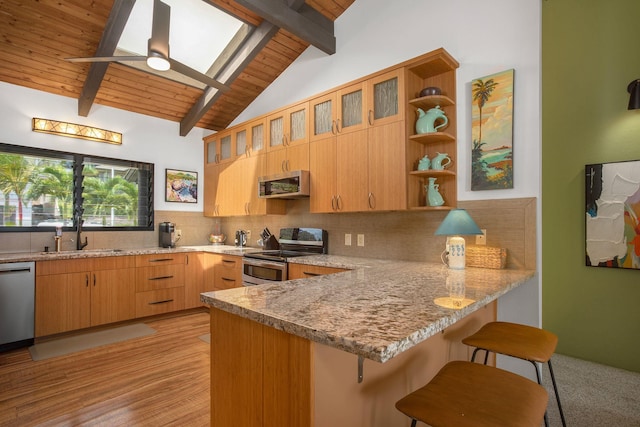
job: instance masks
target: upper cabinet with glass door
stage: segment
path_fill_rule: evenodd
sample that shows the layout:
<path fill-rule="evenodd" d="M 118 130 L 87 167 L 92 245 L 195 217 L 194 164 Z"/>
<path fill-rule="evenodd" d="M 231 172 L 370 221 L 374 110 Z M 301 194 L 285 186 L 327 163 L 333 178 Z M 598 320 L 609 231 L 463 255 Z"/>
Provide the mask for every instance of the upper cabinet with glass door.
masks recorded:
<path fill-rule="evenodd" d="M 405 119 L 405 108 L 404 69 L 399 68 L 366 80 L 368 97 L 367 100 L 367 121 L 370 126 L 375 126 L 387 124 Z"/>
<path fill-rule="evenodd" d="M 314 141 L 341 134 L 363 129 L 367 126 L 366 117 L 366 96 L 365 83 L 361 82 L 338 90 L 319 97 L 310 101 L 311 126 L 310 141 Z"/>
<path fill-rule="evenodd" d="M 236 150 L 235 138 L 236 134 L 234 131 L 225 130 L 204 138 L 206 149 L 206 164 L 218 164 L 230 162 L 235 158 Z"/>
<path fill-rule="evenodd" d="M 267 151 L 271 151 L 285 148 L 289 146 L 308 143 L 308 128 L 309 124 L 308 117 L 308 101 L 303 103 L 281 110 L 268 116 L 267 118 L 268 140 Z"/>

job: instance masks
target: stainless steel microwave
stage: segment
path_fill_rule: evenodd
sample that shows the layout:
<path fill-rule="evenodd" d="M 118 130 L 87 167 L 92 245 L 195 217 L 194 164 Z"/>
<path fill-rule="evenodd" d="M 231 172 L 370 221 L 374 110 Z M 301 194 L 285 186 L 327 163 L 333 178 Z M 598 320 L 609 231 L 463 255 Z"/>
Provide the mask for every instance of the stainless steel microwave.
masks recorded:
<path fill-rule="evenodd" d="M 297 170 L 274 175 L 259 177 L 258 182 L 259 198 L 270 198 L 293 199 L 297 198 L 308 197 L 310 188 L 309 179 L 309 171 L 303 170 Z"/>

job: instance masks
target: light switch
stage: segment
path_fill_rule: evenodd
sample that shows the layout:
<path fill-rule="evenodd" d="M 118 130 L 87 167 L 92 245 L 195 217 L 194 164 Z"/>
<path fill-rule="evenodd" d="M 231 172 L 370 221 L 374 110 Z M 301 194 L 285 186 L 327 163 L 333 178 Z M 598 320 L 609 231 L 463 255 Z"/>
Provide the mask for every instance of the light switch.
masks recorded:
<path fill-rule="evenodd" d="M 357 237 L 357 246 L 365 247 L 364 240 L 364 234 L 358 234 Z"/>

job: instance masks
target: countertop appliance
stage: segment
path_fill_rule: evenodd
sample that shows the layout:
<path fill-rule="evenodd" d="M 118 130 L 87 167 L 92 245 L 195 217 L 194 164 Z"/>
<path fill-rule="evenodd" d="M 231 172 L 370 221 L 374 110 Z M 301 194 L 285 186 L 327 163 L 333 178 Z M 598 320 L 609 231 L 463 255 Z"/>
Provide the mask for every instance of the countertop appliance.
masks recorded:
<path fill-rule="evenodd" d="M 279 249 L 248 253 L 243 256 L 243 285 L 248 286 L 288 280 L 288 268 L 287 263 L 288 259 L 299 256 L 326 254 L 328 245 L 328 234 L 326 230 L 315 228 L 282 228 L 279 235 Z"/>
<path fill-rule="evenodd" d="M 247 232 L 243 230 L 237 230 L 235 234 L 235 246 L 240 247 L 245 247 L 247 243 Z"/>
<path fill-rule="evenodd" d="M 159 224 L 159 246 L 163 248 L 174 248 L 176 243 L 175 230 L 175 224 L 170 222 L 163 222 Z"/>
<path fill-rule="evenodd" d="M 0 264 L 0 351 L 5 351 L 34 344 L 35 316 L 34 310 L 35 304 L 35 262 L 30 262 Z"/>

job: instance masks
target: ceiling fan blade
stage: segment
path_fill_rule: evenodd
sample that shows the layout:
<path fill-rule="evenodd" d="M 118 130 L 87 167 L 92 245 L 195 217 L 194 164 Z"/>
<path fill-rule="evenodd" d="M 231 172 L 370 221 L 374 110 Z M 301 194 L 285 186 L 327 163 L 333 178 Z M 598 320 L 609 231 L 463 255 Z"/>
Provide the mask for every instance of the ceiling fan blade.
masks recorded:
<path fill-rule="evenodd" d="M 149 50 L 159 53 L 165 58 L 169 58 L 169 44 L 170 22 L 170 6 L 158 0 L 154 0 L 152 28 L 152 33 L 148 43 Z"/>
<path fill-rule="evenodd" d="M 70 62 L 107 62 L 128 61 L 145 61 L 147 57 L 143 56 L 112 56 L 110 57 L 80 57 L 66 58 L 64 59 Z"/>
<path fill-rule="evenodd" d="M 190 67 L 175 60 L 170 58 L 169 60 L 172 70 L 205 84 L 208 86 L 213 87 L 223 92 L 230 90 L 230 88 L 214 79 L 209 77 Z"/>

